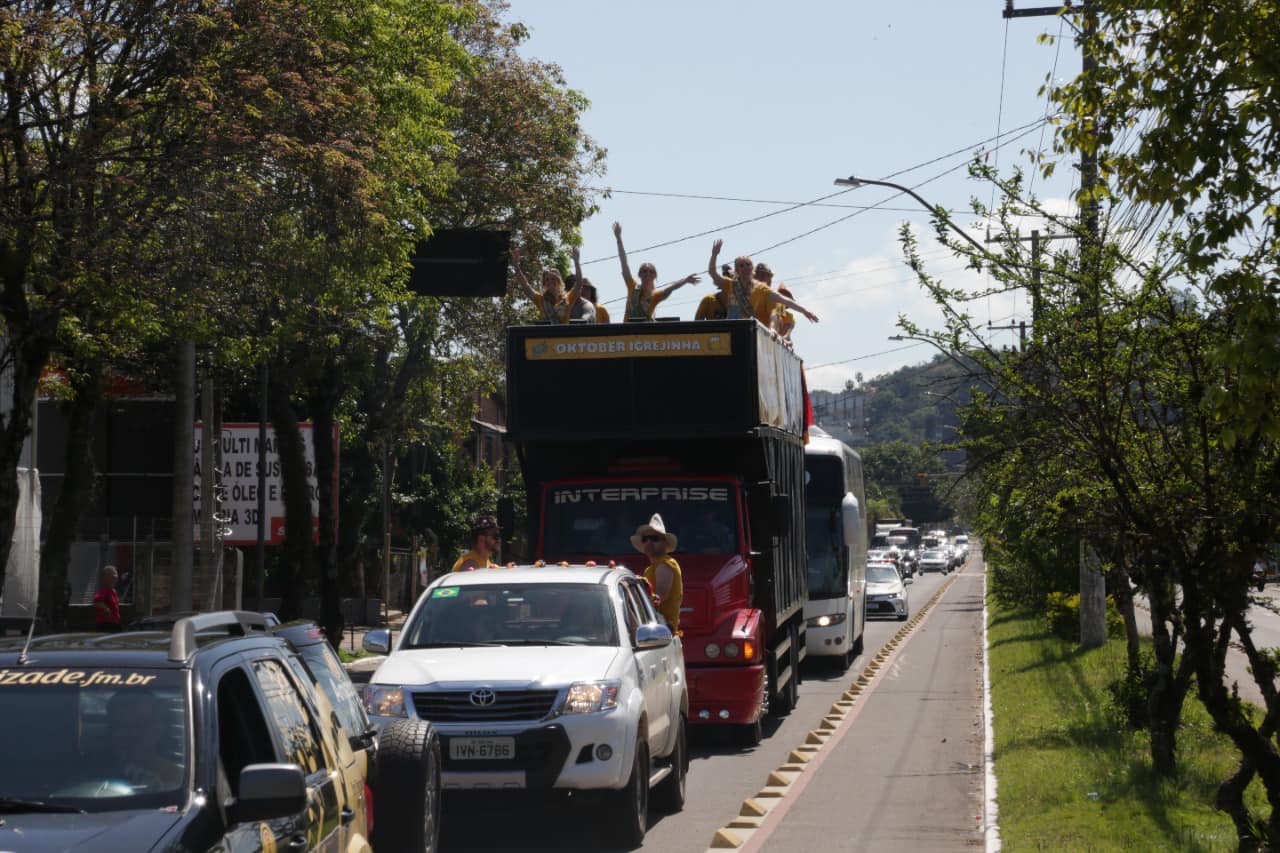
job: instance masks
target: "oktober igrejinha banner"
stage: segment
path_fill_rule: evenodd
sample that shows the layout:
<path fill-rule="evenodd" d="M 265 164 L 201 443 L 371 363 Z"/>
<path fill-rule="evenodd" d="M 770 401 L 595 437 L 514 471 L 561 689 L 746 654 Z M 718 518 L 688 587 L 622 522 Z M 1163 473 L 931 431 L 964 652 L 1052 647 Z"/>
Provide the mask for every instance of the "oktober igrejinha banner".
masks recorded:
<path fill-rule="evenodd" d="M 691 356 L 727 356 L 731 354 L 730 337 L 722 333 L 674 333 L 667 334 L 625 335 L 584 338 L 530 338 L 525 341 L 525 355 L 528 360 L 583 359 Z"/>

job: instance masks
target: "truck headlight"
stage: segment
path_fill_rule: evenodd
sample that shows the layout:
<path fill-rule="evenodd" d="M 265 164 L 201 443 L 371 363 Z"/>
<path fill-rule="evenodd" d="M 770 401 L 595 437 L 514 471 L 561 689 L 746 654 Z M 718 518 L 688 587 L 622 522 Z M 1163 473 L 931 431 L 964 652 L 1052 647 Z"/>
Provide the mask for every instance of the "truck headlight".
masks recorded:
<path fill-rule="evenodd" d="M 365 706 L 368 713 L 373 716 L 386 717 L 408 717 L 403 688 L 378 685 L 367 685 L 364 691 Z"/>
<path fill-rule="evenodd" d="M 575 714 L 590 713 L 610 710 L 617 707 L 617 701 L 621 683 L 615 679 L 608 681 L 586 682 L 575 683 L 570 686 L 560 709 L 560 714 Z"/>
<path fill-rule="evenodd" d="M 844 611 L 838 613 L 826 614 L 811 618 L 807 620 L 808 627 L 827 627 L 842 624 L 846 619 L 847 615 Z"/>

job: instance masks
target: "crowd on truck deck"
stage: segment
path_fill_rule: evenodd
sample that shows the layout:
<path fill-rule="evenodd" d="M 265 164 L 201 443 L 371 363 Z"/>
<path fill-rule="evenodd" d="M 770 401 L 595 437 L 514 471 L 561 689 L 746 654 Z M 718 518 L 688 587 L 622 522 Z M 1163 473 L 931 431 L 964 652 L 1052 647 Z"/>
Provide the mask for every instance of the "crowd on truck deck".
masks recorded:
<path fill-rule="evenodd" d="M 775 287 L 773 272 L 766 263 L 754 263 L 750 257 L 741 256 L 717 269 L 717 261 L 724 241 L 717 239 L 713 245 L 706 272 L 717 290 L 702 297 L 695 313 L 695 320 L 741 319 L 754 318 L 788 342 L 795 325 L 795 311 L 815 323 L 819 318 L 796 301 L 788 288 L 779 281 Z M 567 282 L 554 270 L 542 270 L 540 291 L 531 285 L 520 266 L 521 256 L 517 247 L 511 251 L 515 276 L 537 307 L 543 320 L 557 325 L 571 322 L 610 323 L 609 311 L 601 305 L 596 287 L 582 275 L 579 249 L 571 250 L 574 269 Z M 622 322 L 648 322 L 654 320 L 657 307 L 679 288 L 699 281 L 700 277 L 693 273 L 663 286 L 657 286 L 657 270 L 651 262 L 642 263 L 637 270 L 639 282 L 633 277 L 622 238 L 622 226 L 615 222 L 613 226 L 626 296 Z"/>

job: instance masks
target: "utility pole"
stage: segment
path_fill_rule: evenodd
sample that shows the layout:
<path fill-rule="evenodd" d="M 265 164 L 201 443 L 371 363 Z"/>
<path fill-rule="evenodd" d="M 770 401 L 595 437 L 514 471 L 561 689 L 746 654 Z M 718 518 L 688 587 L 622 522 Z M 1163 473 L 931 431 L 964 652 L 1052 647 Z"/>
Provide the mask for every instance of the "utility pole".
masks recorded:
<path fill-rule="evenodd" d="M 1105 577 L 1098 566 L 1096 556 L 1082 532 L 1080 542 L 1079 570 L 1081 647 L 1086 649 L 1102 646 L 1106 641 L 1105 612 Z M 1079 255 L 1085 275 L 1098 273 L 1099 233 L 1099 209 L 1097 191 L 1099 174 L 1096 135 L 1081 147 L 1080 162 L 1080 220 L 1082 235 Z M 1086 86 L 1093 86 L 1090 77 L 1098 67 L 1093 45 L 1097 34 L 1098 18 L 1095 0 L 1083 0 L 1076 8 L 1067 0 L 1062 6 L 1014 9 L 1014 0 L 1006 0 L 1003 15 L 1006 19 L 1049 15 L 1058 16 L 1078 8 L 1081 20 L 1080 41 L 1082 56 L 1082 74 Z M 1033 300 L 1039 300 L 1039 234 L 1033 231 L 1032 242 L 1034 291 Z M 1091 134 L 1096 133 L 1097 115 L 1087 116 Z M 1092 293 L 1095 297 L 1099 288 L 1094 286 Z M 1039 312 L 1033 307 L 1033 318 Z"/>
<path fill-rule="evenodd" d="M 189 611 L 192 607 L 193 539 L 193 457 L 195 406 L 195 346 L 191 341 L 182 341 L 177 346 L 175 369 L 175 420 L 174 477 L 171 541 L 171 565 L 169 595 L 169 612 Z"/>

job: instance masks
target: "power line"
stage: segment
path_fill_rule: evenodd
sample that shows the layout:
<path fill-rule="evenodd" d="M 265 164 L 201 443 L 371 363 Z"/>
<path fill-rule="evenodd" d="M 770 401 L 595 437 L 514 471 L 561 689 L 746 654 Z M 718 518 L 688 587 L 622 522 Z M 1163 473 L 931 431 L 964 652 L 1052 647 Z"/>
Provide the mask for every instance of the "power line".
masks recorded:
<path fill-rule="evenodd" d="M 759 221 L 793 211 L 802 207 L 814 206 L 829 199 L 845 194 L 855 188 L 848 188 L 837 192 L 828 194 L 806 202 L 800 202 L 792 204 L 782 209 L 703 231 L 633 250 L 632 253 L 650 251 L 684 242 Z M 955 150 L 891 174 L 885 178 L 894 178 L 958 155 L 962 153 L 970 153 L 976 148 L 989 142 L 996 141 L 1003 136 L 1010 135 L 1029 128 L 1037 127 L 1049 119 L 1041 117 L 1027 124 L 1004 133 Z M 619 257 L 615 254 L 581 262 L 583 266 L 611 260 L 615 260 Z M 872 205 L 867 207 L 858 209 L 854 213 L 862 213 L 872 209 L 884 209 L 882 205 Z M 1013 140 L 1005 140 L 1001 145 Z M 807 232 L 804 236 L 815 232 Z M 948 172 L 955 170 L 951 168 Z M 629 191 L 638 193 L 639 191 Z"/>
<path fill-rule="evenodd" d="M 919 342 L 905 346 L 874 353 L 857 356 L 847 359 L 810 366 L 806 366 L 806 371 L 813 371 L 827 367 L 859 361 L 923 346 L 930 342 Z"/>
<path fill-rule="evenodd" d="M 598 191 L 605 191 L 615 194 L 631 195 L 649 197 L 697 200 L 723 201 L 754 204 L 783 205 L 798 207 L 803 206 L 820 208 L 861 209 L 868 208 L 868 205 L 859 205 L 818 202 L 820 201 L 802 202 L 687 193 L 627 190 L 612 188 L 601 190 L 597 188 L 586 188 Z M 878 210 L 896 212 L 911 212 L 916 209 L 904 207 L 899 208 L 882 207 Z"/>

